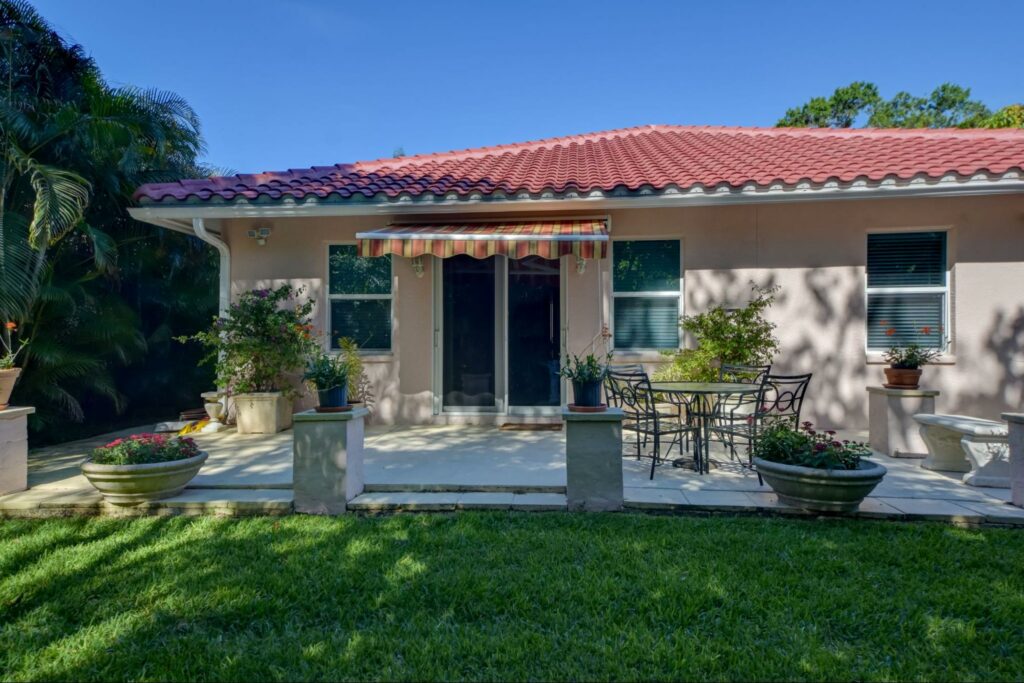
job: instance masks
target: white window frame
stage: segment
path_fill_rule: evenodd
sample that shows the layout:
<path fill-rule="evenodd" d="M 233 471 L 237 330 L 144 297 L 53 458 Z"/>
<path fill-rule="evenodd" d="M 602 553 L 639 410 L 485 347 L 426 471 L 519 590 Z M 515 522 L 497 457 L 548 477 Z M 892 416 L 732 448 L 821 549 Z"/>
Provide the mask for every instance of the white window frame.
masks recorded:
<path fill-rule="evenodd" d="M 872 348 L 869 341 L 867 314 L 869 301 L 871 294 L 942 294 L 942 309 L 943 339 L 939 350 L 944 356 L 952 351 L 953 338 L 951 324 L 950 287 L 951 232 L 947 226 L 941 227 L 923 227 L 888 229 L 874 229 L 867 232 L 864 239 L 865 258 L 864 265 L 864 292 L 865 331 L 864 340 L 865 352 L 870 357 L 878 357 L 885 353 L 889 348 Z M 868 242 L 870 234 L 906 234 L 940 232 L 945 234 L 946 241 L 945 250 L 946 263 L 944 265 L 944 285 L 920 287 L 907 286 L 887 287 L 872 287 L 868 285 L 869 275 L 867 259 Z"/>
<path fill-rule="evenodd" d="M 395 289 L 394 274 L 394 255 L 389 255 L 389 280 L 390 292 L 386 294 L 337 294 L 331 293 L 330 270 L 330 260 L 331 246 L 354 246 L 358 248 L 358 241 L 337 241 L 326 243 L 325 268 L 325 276 L 324 280 L 328 303 L 326 313 L 327 351 L 334 354 L 339 350 L 333 346 L 333 340 L 329 334 L 333 331 L 331 302 L 338 300 L 389 300 L 389 322 L 391 326 L 390 338 L 391 346 L 387 348 L 359 348 L 360 355 L 385 355 L 392 354 L 395 342 L 394 307 L 394 293 Z"/>
<path fill-rule="evenodd" d="M 609 283 L 611 291 L 611 307 L 609 323 L 609 329 L 611 333 L 610 346 L 612 350 L 627 353 L 646 353 L 664 350 L 663 348 L 627 347 L 619 347 L 615 345 L 615 331 L 614 327 L 616 298 L 678 298 L 678 316 L 684 316 L 684 247 L 682 238 L 670 236 L 631 236 L 611 240 L 611 246 Z M 615 244 L 621 242 L 638 242 L 641 241 L 674 241 L 679 243 L 679 284 L 677 290 L 669 290 L 642 292 L 616 292 L 614 279 L 615 257 Z M 683 333 L 679 329 L 676 350 L 683 348 Z"/>

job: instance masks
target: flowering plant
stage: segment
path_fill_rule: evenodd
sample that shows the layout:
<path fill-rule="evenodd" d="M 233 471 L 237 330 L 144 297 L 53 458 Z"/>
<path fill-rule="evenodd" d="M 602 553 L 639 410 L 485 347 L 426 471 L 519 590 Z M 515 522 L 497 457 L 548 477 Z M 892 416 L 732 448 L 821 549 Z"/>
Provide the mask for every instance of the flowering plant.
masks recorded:
<path fill-rule="evenodd" d="M 275 289 L 259 289 L 244 293 L 231 306 L 227 315 L 215 319 L 211 328 L 188 337 L 180 337 L 179 341 L 198 341 L 210 350 L 203 362 L 215 363 L 217 386 L 226 388 L 230 393 L 280 392 L 293 397 L 296 390 L 287 375 L 301 371 L 308 357 L 317 347 L 309 317 L 314 304 L 312 300 L 302 300 L 303 289 L 284 285 Z"/>
<path fill-rule="evenodd" d="M 199 448 L 191 438 L 170 436 L 164 434 L 142 433 L 123 438 L 119 438 L 91 452 L 90 458 L 93 463 L 107 465 L 130 465 L 165 462 L 192 458 L 200 453 Z"/>
<path fill-rule="evenodd" d="M 894 346 L 889 348 L 883 356 L 893 369 L 916 369 L 936 359 L 942 353 L 937 349 L 923 348 L 916 344 L 910 344 L 906 346 Z"/>
<path fill-rule="evenodd" d="M 22 339 L 16 345 L 13 338 L 17 330 L 17 324 L 12 321 L 6 321 L 0 331 L 0 364 L 0 370 L 12 369 L 18 356 L 28 344 L 28 340 Z"/>
<path fill-rule="evenodd" d="M 754 446 L 754 455 L 764 460 L 785 464 L 821 469 L 855 470 L 859 468 L 861 457 L 870 457 L 871 451 L 865 443 L 837 439 L 835 430 L 816 431 L 811 422 L 804 422 L 798 430 L 789 424 L 780 422 L 767 427 L 759 434 Z"/>
<path fill-rule="evenodd" d="M 893 369 L 900 369 L 915 370 L 933 361 L 941 355 L 941 350 L 934 348 L 924 348 L 916 343 L 911 343 L 904 345 L 893 345 L 886 351 L 884 358 Z M 924 335 L 931 335 L 934 330 L 931 326 L 920 327 L 920 333 Z M 888 326 L 885 332 L 886 336 L 891 337 L 897 335 L 897 329 Z M 887 326 L 888 321 L 879 321 L 883 326 Z"/>

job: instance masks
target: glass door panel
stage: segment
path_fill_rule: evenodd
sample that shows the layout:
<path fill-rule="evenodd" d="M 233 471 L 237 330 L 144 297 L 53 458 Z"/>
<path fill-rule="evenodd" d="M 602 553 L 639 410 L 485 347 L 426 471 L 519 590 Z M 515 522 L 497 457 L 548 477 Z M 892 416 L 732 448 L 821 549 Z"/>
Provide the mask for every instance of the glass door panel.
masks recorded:
<path fill-rule="evenodd" d="M 497 258 L 477 259 L 462 254 L 443 260 L 442 291 L 443 297 L 442 388 L 444 408 L 496 409 L 496 338 L 495 331 Z"/>
<path fill-rule="evenodd" d="M 508 380 L 509 406 L 560 406 L 560 381 L 558 375 L 560 352 L 560 279 L 559 261 L 530 256 L 522 259 L 509 259 L 508 264 Z"/>

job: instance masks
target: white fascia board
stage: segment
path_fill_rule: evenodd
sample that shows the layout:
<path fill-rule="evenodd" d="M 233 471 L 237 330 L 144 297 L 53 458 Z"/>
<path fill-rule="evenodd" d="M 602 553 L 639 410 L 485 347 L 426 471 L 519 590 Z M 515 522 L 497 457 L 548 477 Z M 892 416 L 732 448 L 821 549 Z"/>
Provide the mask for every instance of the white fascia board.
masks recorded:
<path fill-rule="evenodd" d="M 610 210 L 619 209 L 783 203 L 806 201 L 831 201 L 893 198 L 973 196 L 1024 193 L 1024 178 L 1012 174 L 1008 177 L 992 179 L 976 177 L 968 180 L 948 178 L 924 181 L 917 179 L 899 184 L 884 181 L 879 184 L 857 183 L 843 187 L 830 182 L 818 188 L 807 184 L 786 187 L 779 185 L 766 190 L 744 188 L 669 190 L 643 196 L 619 196 L 597 193 L 588 196 L 493 199 L 414 199 L 406 196 L 395 200 L 356 203 L 283 200 L 265 204 L 242 202 L 215 204 L 148 204 L 128 210 L 135 219 L 161 225 L 160 220 L 189 224 L 192 218 L 275 218 L 318 216 L 389 216 L 407 214 L 448 214 L 466 212 L 506 213 L 540 211 Z M 184 231 L 192 232 L 190 224 Z"/>

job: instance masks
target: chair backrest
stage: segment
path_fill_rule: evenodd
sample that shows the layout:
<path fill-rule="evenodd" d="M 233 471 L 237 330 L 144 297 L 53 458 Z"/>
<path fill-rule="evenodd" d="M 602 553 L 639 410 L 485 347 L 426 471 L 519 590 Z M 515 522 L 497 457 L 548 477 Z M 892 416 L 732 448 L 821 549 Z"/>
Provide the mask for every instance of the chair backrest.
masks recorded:
<path fill-rule="evenodd" d="M 772 365 L 733 365 L 723 364 L 719 370 L 719 381 L 728 382 L 733 382 L 749 384 L 763 384 L 770 373 Z"/>
<path fill-rule="evenodd" d="M 613 404 L 621 408 L 627 413 L 645 416 L 655 416 L 656 412 L 649 379 L 645 373 L 625 373 L 609 371 L 606 376 L 605 383 L 606 393 L 609 401 L 617 401 Z"/>
<path fill-rule="evenodd" d="M 641 376 L 646 379 L 647 376 L 641 364 L 623 364 L 621 365 L 609 365 L 604 381 L 604 386 L 606 402 L 609 406 L 619 407 L 623 407 L 621 392 L 621 386 L 628 376 Z"/>
<path fill-rule="evenodd" d="M 794 428 L 799 426 L 802 406 L 812 375 L 808 373 L 799 375 L 781 375 L 769 374 L 766 378 L 761 394 L 761 404 L 759 412 L 759 416 L 764 420 L 792 422 Z"/>

